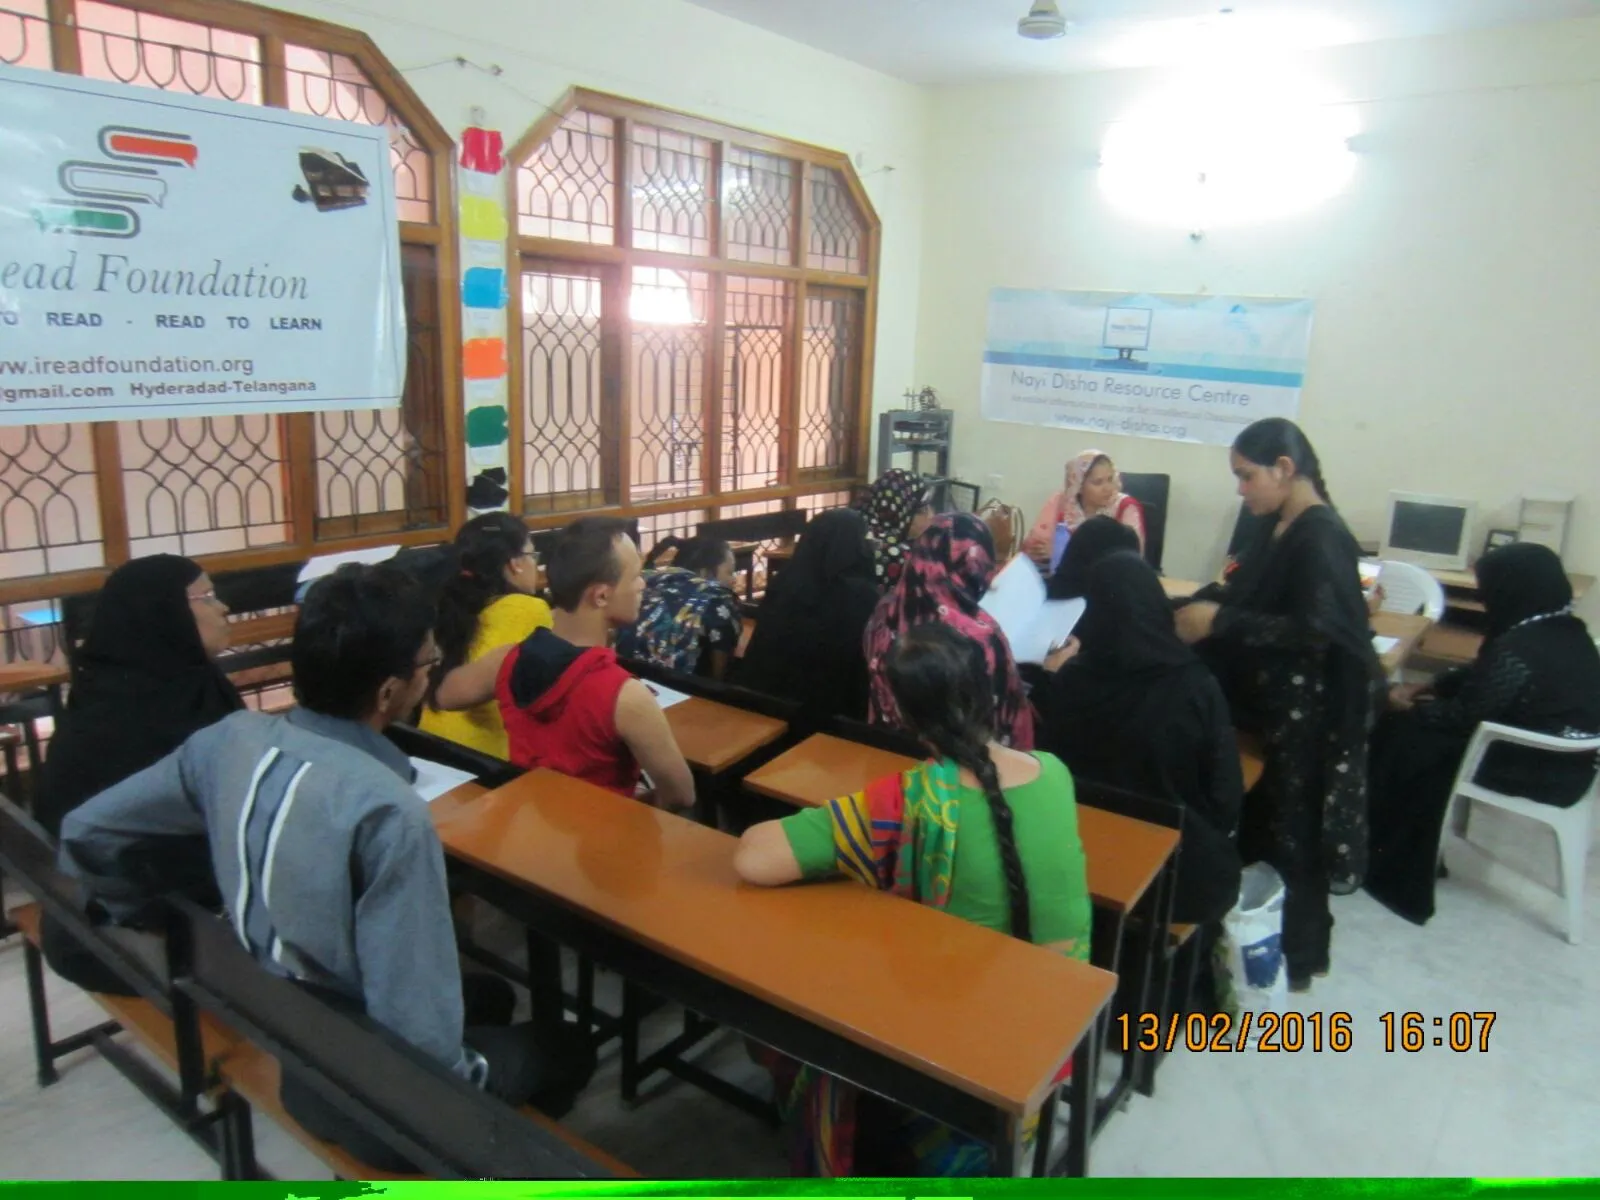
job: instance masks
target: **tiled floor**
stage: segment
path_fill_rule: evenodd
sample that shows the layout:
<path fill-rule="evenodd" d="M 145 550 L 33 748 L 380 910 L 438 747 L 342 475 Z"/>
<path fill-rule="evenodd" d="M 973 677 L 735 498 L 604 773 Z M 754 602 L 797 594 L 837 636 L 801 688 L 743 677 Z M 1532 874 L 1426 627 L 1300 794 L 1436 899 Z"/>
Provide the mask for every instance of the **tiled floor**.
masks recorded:
<path fill-rule="evenodd" d="M 1600 1046 L 1590 1006 L 1600 987 L 1600 957 L 1591 946 L 1569 946 L 1550 924 L 1559 906 L 1468 849 L 1451 854 L 1452 877 L 1440 885 L 1440 914 L 1423 930 L 1397 920 L 1363 894 L 1336 900 L 1335 972 L 1294 1004 L 1301 1012 L 1351 1013 L 1355 1043 L 1349 1054 L 1176 1054 L 1163 1066 L 1155 1098 L 1134 1097 L 1093 1146 L 1092 1171 L 1100 1175 L 1591 1175 L 1600 1169 Z M 66 1063 L 60 1083 L 41 1091 L 34 1082 L 21 952 L 15 939 L 0 945 L 0 1174 L 15 1178 L 68 1177 L 212 1178 L 215 1166 L 105 1062 L 87 1051 Z M 575 1130 L 650 1176 L 706 1178 L 783 1173 L 780 1137 L 756 1121 L 684 1084 L 668 1082 L 630 1112 L 616 1100 L 614 1063 L 608 1060 L 568 1122 Z M 1415 1055 L 1383 1052 L 1380 1013 L 1497 1012 L 1487 1054 L 1430 1047 Z M 1474 837 L 1546 878 L 1553 878 L 1554 850 L 1540 829 L 1491 812 L 1475 819 Z M 323 1175 L 296 1146 L 263 1121 L 257 1132 L 261 1161 L 282 1178 Z M 83 1027 L 99 1010 L 69 986 L 53 980 L 50 993 L 58 1032 Z M 748 1087 L 761 1082 L 735 1037 L 711 1045 L 709 1063 Z M 1599 868 L 1588 887 L 1590 933 L 1600 938 Z"/>

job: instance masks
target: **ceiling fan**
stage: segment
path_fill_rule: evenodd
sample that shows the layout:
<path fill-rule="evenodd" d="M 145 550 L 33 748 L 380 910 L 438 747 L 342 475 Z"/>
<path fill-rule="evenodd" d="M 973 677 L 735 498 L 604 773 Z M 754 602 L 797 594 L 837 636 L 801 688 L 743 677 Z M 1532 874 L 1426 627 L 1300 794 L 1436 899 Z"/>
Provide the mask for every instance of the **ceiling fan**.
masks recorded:
<path fill-rule="evenodd" d="M 1035 40 L 1049 40 L 1065 36 L 1071 24 L 1061 13 L 1056 0 L 1034 0 L 1029 12 L 1017 22 L 1019 36 Z"/>

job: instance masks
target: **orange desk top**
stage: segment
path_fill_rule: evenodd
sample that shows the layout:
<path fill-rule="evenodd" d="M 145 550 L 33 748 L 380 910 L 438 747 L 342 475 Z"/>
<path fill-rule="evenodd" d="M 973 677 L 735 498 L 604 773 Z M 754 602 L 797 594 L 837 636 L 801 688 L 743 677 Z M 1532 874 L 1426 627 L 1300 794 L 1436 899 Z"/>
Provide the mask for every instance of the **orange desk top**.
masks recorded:
<path fill-rule="evenodd" d="M 916 765 L 918 760 L 827 734 L 815 734 L 744 777 L 742 783 L 753 791 L 796 805 L 819 807 L 838 797 L 858 791 L 868 782 L 900 773 Z"/>
<path fill-rule="evenodd" d="M 63 664 L 23 660 L 9 663 L 0 663 L 0 692 L 23 692 L 66 683 L 69 678 L 68 668 Z"/>
<path fill-rule="evenodd" d="M 860 745 L 829 735 L 817 733 L 744 778 L 744 783 L 756 791 L 796 805 L 819 806 L 837 797 L 858 791 L 870 781 L 911 768 L 918 760 Z M 1155 878 L 1179 842 L 1175 831 L 1079 804 L 1078 826 L 1085 853 L 1089 891 L 1094 902 L 1119 911 L 1130 910 Z"/>
<path fill-rule="evenodd" d="M 1037 1110 L 1055 1077 L 1113 992 L 1114 975 L 905 900 L 845 880 L 766 890 L 740 883 L 733 873 L 734 837 L 564 776 L 540 769 L 438 818 L 439 833 L 448 853 L 517 884 L 530 887 L 678 962 L 1017 1116 Z"/>
<path fill-rule="evenodd" d="M 680 749 L 688 763 L 715 773 L 725 770 L 755 751 L 781 737 L 787 730 L 786 722 L 701 697 L 692 696 L 665 709 L 665 715 Z"/>

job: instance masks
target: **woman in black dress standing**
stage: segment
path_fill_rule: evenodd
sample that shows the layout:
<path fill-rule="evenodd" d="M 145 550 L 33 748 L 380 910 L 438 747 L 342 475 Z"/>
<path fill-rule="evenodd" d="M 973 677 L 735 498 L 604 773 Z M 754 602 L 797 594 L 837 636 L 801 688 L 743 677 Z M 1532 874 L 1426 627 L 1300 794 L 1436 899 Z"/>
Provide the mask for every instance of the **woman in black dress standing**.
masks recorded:
<path fill-rule="evenodd" d="M 1331 926 L 1329 894 L 1348 894 L 1362 885 L 1367 855 L 1367 740 L 1382 682 L 1359 577 L 1357 544 L 1330 502 L 1316 454 L 1299 427 L 1284 419 L 1270 418 L 1248 426 L 1233 444 L 1231 463 L 1241 497 L 1256 516 L 1271 515 L 1225 585 L 1205 589 L 1177 613 L 1179 635 L 1196 644 L 1224 683 L 1238 727 L 1260 733 L 1264 744 L 1264 774 L 1245 800 L 1240 847 L 1245 861 L 1266 860 L 1282 875 L 1286 889 L 1282 940 L 1291 989 L 1303 991 L 1330 966 Z"/>

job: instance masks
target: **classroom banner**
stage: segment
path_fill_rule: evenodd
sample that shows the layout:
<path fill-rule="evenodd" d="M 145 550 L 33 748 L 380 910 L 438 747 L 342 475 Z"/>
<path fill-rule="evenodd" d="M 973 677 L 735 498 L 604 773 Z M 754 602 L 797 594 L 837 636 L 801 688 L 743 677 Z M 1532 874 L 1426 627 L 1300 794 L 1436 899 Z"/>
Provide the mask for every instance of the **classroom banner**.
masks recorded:
<path fill-rule="evenodd" d="M 1001 289 L 990 293 L 982 386 L 982 415 L 987 419 L 1214 445 L 1229 445 L 1244 426 L 1266 416 L 1296 417 L 1313 321 L 1310 300 Z"/>
<path fill-rule="evenodd" d="M 0 68 L 0 425 L 381 407 L 397 405 L 404 382 L 405 330 L 388 129 L 40 71 Z"/>

